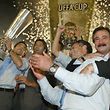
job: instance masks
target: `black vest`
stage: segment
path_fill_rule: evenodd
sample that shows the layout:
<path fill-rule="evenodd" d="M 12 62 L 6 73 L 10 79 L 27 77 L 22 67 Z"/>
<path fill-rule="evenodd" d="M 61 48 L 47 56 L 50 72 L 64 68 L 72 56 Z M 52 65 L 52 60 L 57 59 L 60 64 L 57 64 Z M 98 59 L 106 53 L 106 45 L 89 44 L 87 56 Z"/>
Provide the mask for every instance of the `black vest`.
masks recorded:
<path fill-rule="evenodd" d="M 98 68 L 99 74 L 97 74 L 101 77 L 103 77 L 107 79 L 110 79 L 110 58 L 106 61 L 101 60 L 103 61 L 95 61 L 96 64 Z"/>
<path fill-rule="evenodd" d="M 68 65 L 67 65 L 66 69 L 70 71 L 71 72 L 72 72 L 79 66 L 81 65 L 79 64 L 75 64 L 73 63 L 77 60 L 76 59 L 72 59 Z"/>

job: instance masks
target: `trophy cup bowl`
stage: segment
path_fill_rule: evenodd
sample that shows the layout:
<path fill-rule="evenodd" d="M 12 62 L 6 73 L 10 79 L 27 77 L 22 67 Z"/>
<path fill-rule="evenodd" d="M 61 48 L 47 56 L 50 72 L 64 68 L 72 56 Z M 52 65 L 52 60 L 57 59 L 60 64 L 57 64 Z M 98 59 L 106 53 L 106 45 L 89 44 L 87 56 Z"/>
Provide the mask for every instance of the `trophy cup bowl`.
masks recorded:
<path fill-rule="evenodd" d="M 17 38 L 29 25 L 33 22 L 33 18 L 29 10 L 25 9 L 21 9 L 17 16 L 13 22 L 10 26 L 8 30 L 6 31 L 5 36 L 6 36 L 12 39 Z"/>

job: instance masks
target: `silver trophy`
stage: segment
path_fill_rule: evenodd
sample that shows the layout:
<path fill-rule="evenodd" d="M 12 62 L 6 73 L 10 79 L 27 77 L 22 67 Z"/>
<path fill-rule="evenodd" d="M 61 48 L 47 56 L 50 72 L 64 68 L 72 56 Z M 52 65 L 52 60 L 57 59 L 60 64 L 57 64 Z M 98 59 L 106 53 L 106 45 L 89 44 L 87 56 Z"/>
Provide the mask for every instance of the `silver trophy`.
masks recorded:
<path fill-rule="evenodd" d="M 25 9 L 23 9 L 21 10 L 20 11 L 17 16 L 13 22 L 10 26 L 8 30 L 6 31 L 5 35 L 10 38 L 13 39 L 18 37 L 33 21 L 33 18 L 29 10 Z"/>
<path fill-rule="evenodd" d="M 17 38 L 29 25 L 33 22 L 33 18 L 29 10 L 25 9 L 21 9 L 17 16 L 13 22 L 10 26 L 8 30 L 6 31 L 5 36 L 1 37 L 0 40 L 0 48 L 4 51 L 6 51 L 6 47 L 4 43 L 5 39 L 5 37 L 9 37 L 11 39 Z M 0 52 L 1 54 L 1 50 Z"/>

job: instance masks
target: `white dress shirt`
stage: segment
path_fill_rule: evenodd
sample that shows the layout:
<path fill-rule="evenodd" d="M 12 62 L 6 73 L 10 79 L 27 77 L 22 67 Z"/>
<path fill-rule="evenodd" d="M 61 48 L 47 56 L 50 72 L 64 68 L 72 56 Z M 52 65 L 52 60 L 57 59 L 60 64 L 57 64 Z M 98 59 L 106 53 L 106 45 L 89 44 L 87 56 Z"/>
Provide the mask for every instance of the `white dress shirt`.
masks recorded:
<path fill-rule="evenodd" d="M 66 94 L 64 98 L 64 101 L 62 107 L 63 110 L 109 110 L 110 102 L 110 80 L 97 76 L 98 72 L 97 68 L 95 64 L 96 59 L 98 61 L 102 60 L 106 60 L 109 58 L 101 58 L 99 57 L 95 59 L 91 59 L 86 61 L 73 72 L 70 72 L 61 67 L 60 66 L 55 74 L 55 77 L 62 82 L 63 82 L 63 85 L 69 90 Z M 44 77 L 43 79 L 38 81 L 39 85 L 40 85 L 42 94 L 46 100 L 53 104 L 60 106 L 60 101 L 63 91 L 60 87 L 61 86 L 57 86 L 54 88 L 52 88 L 50 84 L 48 82 L 46 78 Z M 95 69 L 94 73 L 90 74 L 79 74 L 82 69 L 87 65 L 90 64 L 91 62 L 94 66 L 94 70 Z M 83 95 L 80 95 L 78 95 L 70 91 L 75 91 Z"/>
<path fill-rule="evenodd" d="M 64 67 L 65 69 L 70 62 L 71 62 L 72 58 L 71 57 L 66 55 L 62 52 L 60 51 L 58 55 L 55 59 L 56 60 L 54 60 L 56 64 L 59 64 L 57 65 Z M 80 62 L 80 61 L 76 59 L 74 63 L 75 64 L 81 64 L 83 62 Z"/>
<path fill-rule="evenodd" d="M 11 58 L 12 57 L 7 56 L 4 60 L 0 65 L 0 67 L 1 68 L 4 68 L 3 67 L 4 65 L 6 60 L 9 59 L 10 59 L 10 63 L 5 67 L 3 72 L 2 72 L 0 68 L 0 70 L 0 88 L 5 88 L 9 89 L 7 88 L 14 89 L 16 85 L 16 80 L 15 79 L 16 75 L 18 75 L 22 74 L 28 69 L 29 65 L 28 64 L 28 60 L 25 58 L 21 59 L 23 60 L 23 64 L 22 67 L 18 68 L 16 66 Z"/>

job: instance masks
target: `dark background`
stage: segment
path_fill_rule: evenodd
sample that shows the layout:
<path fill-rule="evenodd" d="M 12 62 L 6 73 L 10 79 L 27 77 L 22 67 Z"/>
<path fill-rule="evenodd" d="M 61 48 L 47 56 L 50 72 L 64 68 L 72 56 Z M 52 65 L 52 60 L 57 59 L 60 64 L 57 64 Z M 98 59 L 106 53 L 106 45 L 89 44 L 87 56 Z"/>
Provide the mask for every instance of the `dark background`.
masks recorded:
<path fill-rule="evenodd" d="M 14 7 L 13 2 L 13 0 L 0 0 L 0 38 L 3 34 L 3 32 L 7 30 L 17 15 L 18 14 L 18 10 Z"/>

